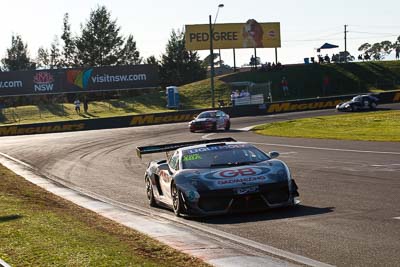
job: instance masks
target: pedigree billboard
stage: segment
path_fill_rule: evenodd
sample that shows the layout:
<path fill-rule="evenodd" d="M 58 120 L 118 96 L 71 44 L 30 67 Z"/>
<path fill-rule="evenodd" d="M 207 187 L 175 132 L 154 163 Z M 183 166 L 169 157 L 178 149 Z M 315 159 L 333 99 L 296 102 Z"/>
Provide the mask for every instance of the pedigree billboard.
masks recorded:
<path fill-rule="evenodd" d="M 213 34 L 213 48 L 218 49 L 243 48 L 272 48 L 281 47 L 280 28 L 280 22 L 260 23 L 253 19 L 249 19 L 246 23 L 239 23 L 217 24 L 214 25 Z M 209 24 L 201 24 L 197 25 L 185 25 L 185 44 L 187 50 L 205 50 L 210 49 L 209 28 Z"/>
<path fill-rule="evenodd" d="M 47 70 L 25 71 L 0 72 L 0 96 L 38 95 L 43 94 L 50 94 L 99 91 L 104 91 L 124 89 L 154 88 L 159 86 L 158 70 L 156 65 L 132 65 L 130 66 L 117 66 L 97 67 L 66 69 L 55 69 Z"/>

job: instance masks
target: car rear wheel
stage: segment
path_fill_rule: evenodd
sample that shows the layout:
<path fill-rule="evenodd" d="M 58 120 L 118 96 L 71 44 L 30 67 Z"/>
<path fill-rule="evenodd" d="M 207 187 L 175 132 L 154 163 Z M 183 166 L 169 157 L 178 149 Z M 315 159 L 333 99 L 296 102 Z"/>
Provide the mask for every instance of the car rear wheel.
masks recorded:
<path fill-rule="evenodd" d="M 217 129 L 217 124 L 215 121 L 212 126 L 212 131 L 216 131 Z"/>
<path fill-rule="evenodd" d="M 153 190 L 151 179 L 146 175 L 145 180 L 146 188 L 146 192 L 148 200 L 149 205 L 152 207 L 153 207 L 157 206 L 155 200 Z"/>
<path fill-rule="evenodd" d="M 225 130 L 228 131 L 230 128 L 230 121 L 228 121 L 225 126 Z"/>
<path fill-rule="evenodd" d="M 370 110 L 372 110 L 376 109 L 377 105 L 375 102 L 371 102 L 369 106 Z"/>
<path fill-rule="evenodd" d="M 171 188 L 171 193 L 173 205 L 173 210 L 175 214 L 175 215 L 179 217 L 183 212 L 184 211 L 183 200 L 181 191 L 177 188 L 175 184 L 173 184 Z"/>

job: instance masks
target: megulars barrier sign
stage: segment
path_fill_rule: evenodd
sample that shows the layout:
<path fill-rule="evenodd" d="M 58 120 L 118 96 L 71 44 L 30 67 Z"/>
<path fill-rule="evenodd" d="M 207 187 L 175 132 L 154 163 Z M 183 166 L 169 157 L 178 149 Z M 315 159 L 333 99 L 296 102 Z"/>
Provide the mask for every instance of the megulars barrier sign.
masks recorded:
<path fill-rule="evenodd" d="M 90 67 L 86 68 L 60 69 L 25 71 L 0 72 L 0 96 L 14 96 L 27 95 L 52 94 L 82 92 L 107 91 L 114 90 L 131 89 L 154 88 L 159 86 L 158 70 L 156 65 L 131 65 L 127 66 Z"/>

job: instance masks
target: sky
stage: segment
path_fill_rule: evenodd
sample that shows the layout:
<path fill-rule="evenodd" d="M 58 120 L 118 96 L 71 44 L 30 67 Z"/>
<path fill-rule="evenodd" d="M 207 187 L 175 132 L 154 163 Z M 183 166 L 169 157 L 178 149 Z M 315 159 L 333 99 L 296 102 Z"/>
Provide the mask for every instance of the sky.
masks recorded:
<path fill-rule="evenodd" d="M 368 1 L 354 0 L 319 1 L 315 0 L 281 0 L 277 1 L 259 0 L 246 1 L 232 0 L 222 0 L 218 1 L 208 0 L 195 1 L 185 0 L 148 0 L 144 1 L 110 0 L 0 0 L 0 58 L 5 57 L 6 51 L 11 45 L 11 36 L 19 34 L 28 46 L 30 58 L 36 58 L 38 47 L 49 48 L 56 35 L 59 39 L 62 33 L 64 13 L 69 13 L 72 34 L 79 35 L 81 27 L 89 18 L 91 10 L 103 5 L 111 12 L 111 17 L 116 20 L 123 36 L 133 35 L 141 56 L 146 58 L 152 55 L 158 58 L 163 54 L 172 30 L 183 30 L 186 24 L 208 24 L 210 14 L 215 19 L 219 4 L 225 4 L 219 10 L 216 23 L 243 23 L 252 18 L 260 22 L 280 22 L 281 32 L 281 48 L 278 48 L 278 60 L 283 64 L 303 63 L 305 57 L 317 56 L 316 49 L 326 42 L 339 45 L 339 49 L 323 50 L 322 53 L 331 55 L 344 50 L 344 25 L 347 25 L 347 50 L 357 58 L 358 47 L 365 42 L 372 43 L 388 40 L 394 42 L 400 34 L 400 1 L 396 0 Z M 254 49 L 236 49 L 236 66 L 239 67 L 249 62 Z M 275 61 L 275 52 L 273 48 L 256 49 L 262 63 Z M 233 49 L 223 49 L 220 57 L 226 64 L 233 66 Z M 198 51 L 201 59 L 207 56 L 209 51 Z M 395 59 L 392 54 L 386 59 Z"/>

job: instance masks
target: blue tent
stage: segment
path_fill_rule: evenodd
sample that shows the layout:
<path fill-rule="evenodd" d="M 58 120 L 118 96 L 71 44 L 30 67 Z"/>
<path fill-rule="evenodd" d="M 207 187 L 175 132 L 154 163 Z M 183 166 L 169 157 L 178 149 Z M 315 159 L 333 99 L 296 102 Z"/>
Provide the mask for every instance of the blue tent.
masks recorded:
<path fill-rule="evenodd" d="M 331 44 L 328 43 L 323 44 L 319 49 L 318 47 L 317 52 L 320 52 L 321 49 L 328 49 L 337 48 L 340 46 Z"/>

